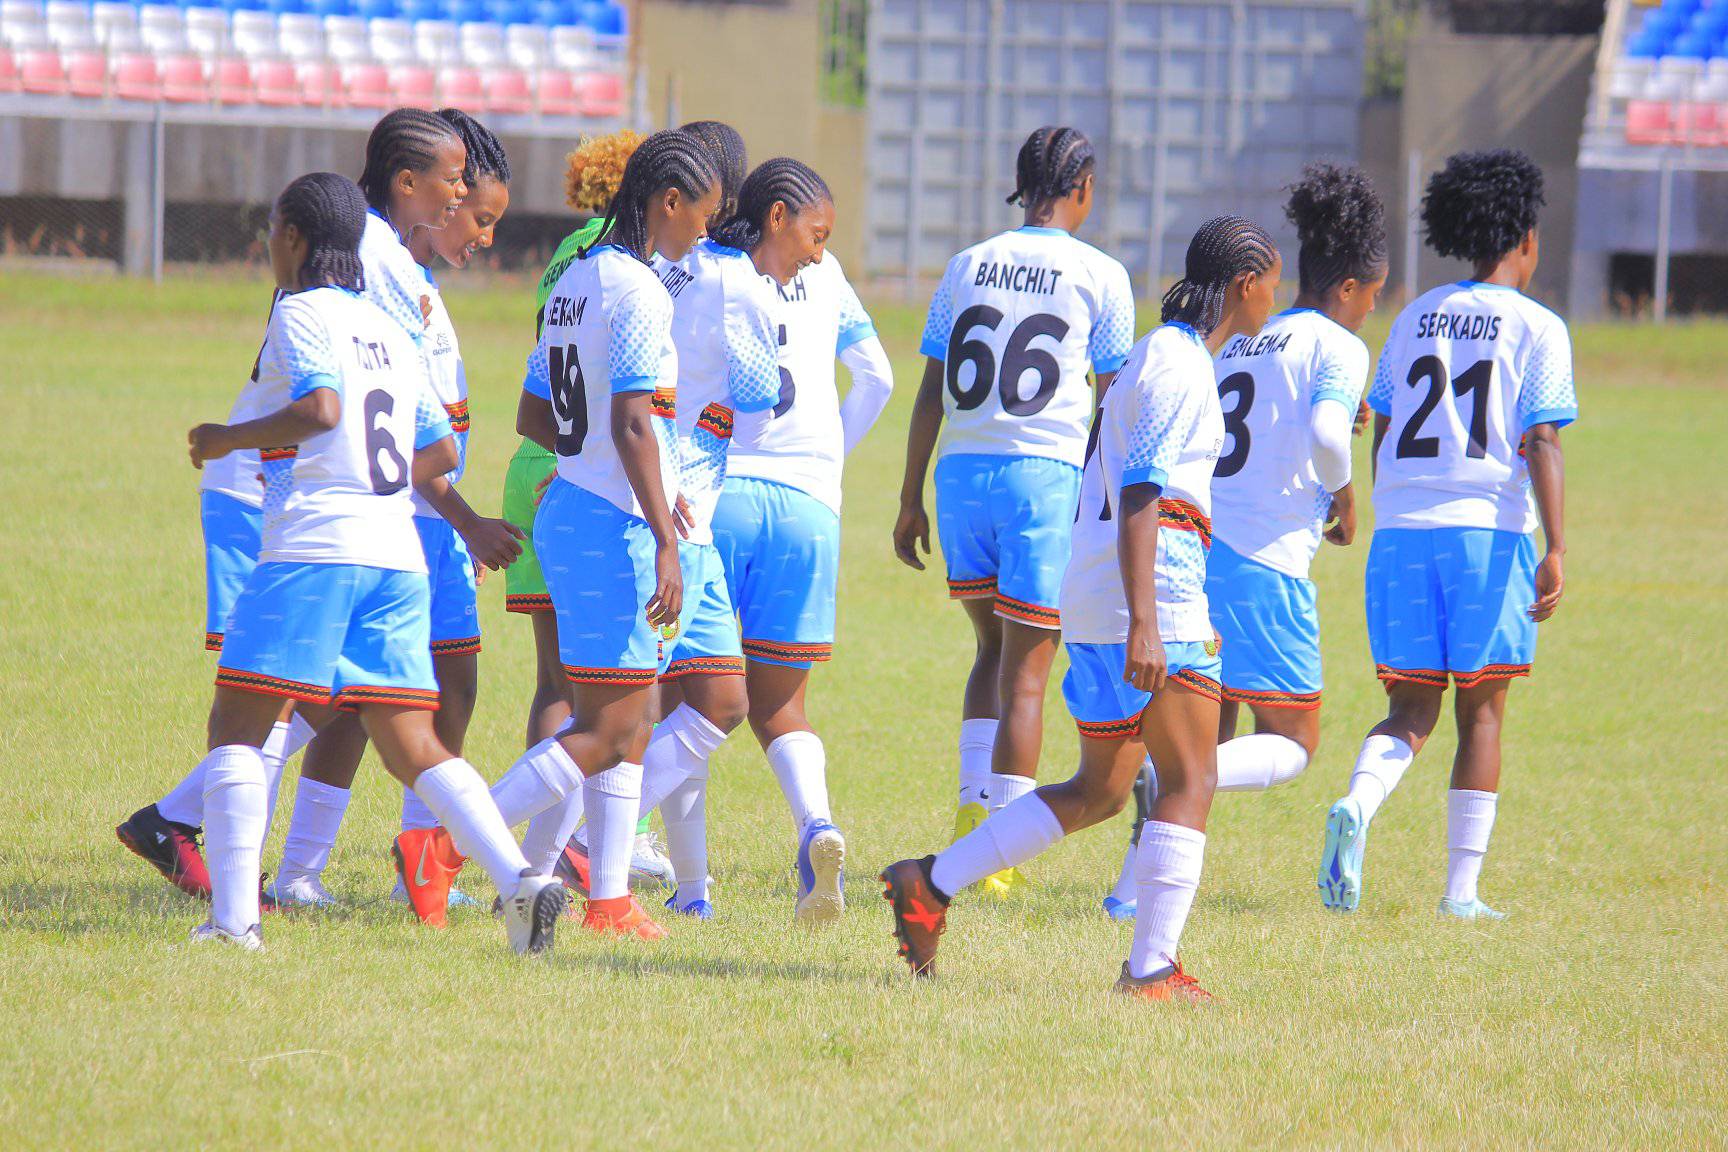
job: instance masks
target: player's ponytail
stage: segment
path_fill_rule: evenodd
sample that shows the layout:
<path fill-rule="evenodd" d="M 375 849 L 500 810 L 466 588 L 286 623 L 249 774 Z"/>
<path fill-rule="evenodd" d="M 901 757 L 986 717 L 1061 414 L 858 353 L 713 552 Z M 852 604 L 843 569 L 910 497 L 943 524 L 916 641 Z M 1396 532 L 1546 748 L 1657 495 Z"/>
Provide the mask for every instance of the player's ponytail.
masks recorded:
<path fill-rule="evenodd" d="M 1388 267 L 1388 248 L 1384 205 L 1363 170 L 1318 163 L 1304 167 L 1302 180 L 1286 189 L 1290 195 L 1285 214 L 1296 229 L 1299 242 L 1299 280 L 1302 293 L 1320 295 L 1350 278 L 1365 283 L 1384 278 Z"/>
<path fill-rule="evenodd" d="M 737 213 L 710 233 L 716 243 L 748 252 L 753 251 L 762 241 L 767 221 L 775 203 L 783 203 L 791 216 L 797 216 L 806 209 L 822 203 L 832 203 L 832 193 L 822 177 L 808 166 L 795 159 L 781 157 L 767 160 L 750 173 L 741 188 Z"/>
<path fill-rule="evenodd" d="M 702 143 L 694 136 L 681 130 L 667 130 L 655 133 L 642 143 L 626 163 L 620 185 L 594 242 L 578 251 L 584 260 L 592 250 L 606 244 L 616 245 L 645 263 L 650 258 L 645 209 L 652 198 L 672 188 L 695 200 L 705 196 L 720 179 Z"/>
<path fill-rule="evenodd" d="M 463 174 L 464 182 L 471 188 L 480 179 L 489 178 L 507 186 L 512 175 L 509 159 L 500 140 L 491 130 L 462 110 L 455 108 L 445 108 L 437 111 L 436 115 L 452 127 L 460 137 L 466 149 L 466 159 Z"/>
<path fill-rule="evenodd" d="M 364 169 L 358 183 L 369 205 L 382 212 L 388 210 L 390 189 L 397 175 L 404 170 L 420 173 L 429 172 L 436 163 L 438 150 L 451 142 L 461 143 L 459 132 L 434 112 L 416 108 L 400 108 L 385 114 L 372 129 L 366 144 Z"/>
<path fill-rule="evenodd" d="M 1221 323 L 1230 287 L 1244 273 L 1265 273 L 1277 260 L 1277 250 L 1270 236 L 1259 225 L 1238 216 L 1220 216 L 1207 221 L 1195 234 L 1187 250 L 1184 276 L 1163 296 L 1161 322 L 1186 322 L 1203 336 L 1210 335 Z"/>
<path fill-rule="evenodd" d="M 1085 134 L 1071 127 L 1044 126 L 1033 132 L 1021 147 L 1016 162 L 1016 187 L 1007 199 L 1008 204 L 1022 204 L 1037 217 L 1040 208 L 1079 188 L 1096 167 L 1095 150 Z"/>
<path fill-rule="evenodd" d="M 366 220 L 367 203 L 358 185 L 341 175 L 319 171 L 296 178 L 277 198 L 275 209 L 282 223 L 293 225 L 308 241 L 308 253 L 299 275 L 304 287 L 333 286 L 359 292 L 365 283 L 358 249 Z"/>

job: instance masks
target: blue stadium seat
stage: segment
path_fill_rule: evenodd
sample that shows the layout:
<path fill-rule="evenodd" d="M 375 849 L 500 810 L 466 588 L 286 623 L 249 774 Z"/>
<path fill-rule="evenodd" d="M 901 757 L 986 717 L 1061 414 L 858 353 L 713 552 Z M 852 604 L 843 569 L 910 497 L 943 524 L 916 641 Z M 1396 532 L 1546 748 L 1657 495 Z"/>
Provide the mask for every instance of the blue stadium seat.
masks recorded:
<path fill-rule="evenodd" d="M 319 17 L 340 16 L 354 15 L 352 0 L 305 0 L 306 6 L 304 10 L 311 14 Z"/>
<path fill-rule="evenodd" d="M 490 0 L 487 4 L 489 19 L 498 24 L 526 24 L 533 23 L 535 14 L 533 0 Z"/>
<path fill-rule="evenodd" d="M 456 23 L 487 22 L 490 18 L 485 0 L 444 0 L 445 18 Z"/>
<path fill-rule="evenodd" d="M 401 18 L 415 21 L 444 19 L 445 6 L 441 0 L 402 0 L 398 7 Z"/>
<path fill-rule="evenodd" d="M 277 15 L 303 13 L 309 11 L 307 0 L 262 0 L 260 7 Z"/>
<path fill-rule="evenodd" d="M 580 23 L 597 34 L 603 36 L 623 36 L 626 31 L 626 19 L 624 9 L 620 5 L 599 0 L 589 0 L 580 5 L 579 10 Z"/>
<path fill-rule="evenodd" d="M 576 25 L 580 23 L 575 5 L 569 0 L 542 0 L 534 6 L 534 22 L 546 27 Z"/>
<path fill-rule="evenodd" d="M 352 14 L 362 19 L 388 19 L 397 17 L 398 9 L 396 0 L 355 0 Z"/>

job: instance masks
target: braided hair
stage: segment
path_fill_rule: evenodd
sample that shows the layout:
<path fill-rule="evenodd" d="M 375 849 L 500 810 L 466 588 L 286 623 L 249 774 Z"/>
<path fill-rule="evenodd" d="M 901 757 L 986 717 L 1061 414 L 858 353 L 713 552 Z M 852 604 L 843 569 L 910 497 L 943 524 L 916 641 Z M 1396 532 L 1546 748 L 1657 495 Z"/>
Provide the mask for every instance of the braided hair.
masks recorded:
<path fill-rule="evenodd" d="M 451 141 L 463 142 L 458 130 L 437 114 L 419 108 L 399 108 L 388 113 L 377 122 L 367 140 L 364 168 L 358 183 L 371 207 L 383 211 L 387 208 L 390 187 L 400 171 L 426 172 L 435 164 L 438 150 Z"/>
<path fill-rule="evenodd" d="M 1429 245 L 1441 256 L 1462 258 L 1478 264 L 1496 260 L 1517 248 L 1524 238 L 1537 225 L 1538 211 L 1545 203 L 1543 172 L 1524 152 L 1508 149 L 1459 153 L 1449 158 L 1443 169 L 1431 177 L 1421 206 L 1421 216 Z"/>
<path fill-rule="evenodd" d="M 626 129 L 607 136 L 586 138 L 567 155 L 564 185 L 566 204 L 578 212 L 594 216 L 605 212 L 618 188 L 625 165 L 644 139 L 641 133 Z"/>
<path fill-rule="evenodd" d="M 796 216 L 806 209 L 833 199 L 831 191 L 821 176 L 803 162 L 785 157 L 778 157 L 765 162 L 752 171 L 742 184 L 736 213 L 711 232 L 711 238 L 717 243 L 744 251 L 753 251 L 762 240 L 767 220 L 775 203 L 783 203 L 791 215 Z"/>
<path fill-rule="evenodd" d="M 615 244 L 646 263 L 650 257 L 645 210 L 651 197 L 671 187 L 692 198 L 704 197 L 721 179 L 699 138 L 681 130 L 664 130 L 651 135 L 630 157 L 601 228 L 593 242 L 579 250 L 579 257 L 585 259 L 591 251 L 605 244 Z"/>
<path fill-rule="evenodd" d="M 1165 323 L 1175 321 L 1187 323 L 1204 336 L 1211 334 L 1221 322 L 1229 288 L 1241 274 L 1268 272 L 1279 256 L 1270 235 L 1257 224 L 1237 216 L 1219 216 L 1205 222 L 1195 234 L 1187 250 L 1184 275 L 1163 297 L 1161 319 Z"/>
<path fill-rule="evenodd" d="M 333 286 L 359 292 L 365 283 L 358 249 L 366 221 L 367 203 L 357 184 L 337 173 L 317 172 L 301 176 L 289 184 L 276 200 L 275 208 L 281 223 L 293 225 L 308 241 L 308 253 L 299 273 L 305 287 Z"/>
<path fill-rule="evenodd" d="M 1384 205 L 1365 173 L 1357 167 L 1343 168 L 1325 162 L 1305 166 L 1301 181 L 1285 189 L 1291 194 L 1285 211 L 1299 238 L 1299 280 L 1302 293 L 1323 294 L 1349 278 L 1365 283 L 1384 277 L 1388 266 L 1388 247 Z"/>
<path fill-rule="evenodd" d="M 726 221 L 738 211 L 739 199 L 748 168 L 746 147 L 741 135 L 731 125 L 715 120 L 697 120 L 683 125 L 680 130 L 694 135 L 708 152 L 714 167 L 720 178 L 722 190 L 721 203 L 715 218 Z"/>
<path fill-rule="evenodd" d="M 1021 147 L 1016 162 L 1016 188 L 1006 201 L 1010 205 L 1020 204 L 1033 211 L 1054 200 L 1062 198 L 1080 186 L 1095 169 L 1096 158 L 1092 144 L 1083 132 L 1069 127 L 1044 126 L 1033 132 Z"/>
<path fill-rule="evenodd" d="M 509 160 L 501 141 L 491 130 L 462 110 L 452 107 L 438 110 L 435 115 L 450 125 L 460 137 L 466 149 L 466 156 L 463 173 L 464 182 L 471 188 L 480 178 L 490 178 L 506 185 L 510 182 L 512 174 Z"/>

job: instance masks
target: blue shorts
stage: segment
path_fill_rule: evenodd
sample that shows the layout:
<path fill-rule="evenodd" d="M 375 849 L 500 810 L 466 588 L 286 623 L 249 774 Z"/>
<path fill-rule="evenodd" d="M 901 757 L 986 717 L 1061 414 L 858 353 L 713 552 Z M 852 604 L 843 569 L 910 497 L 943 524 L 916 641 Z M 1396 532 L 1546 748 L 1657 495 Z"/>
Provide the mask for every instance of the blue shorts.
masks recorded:
<path fill-rule="evenodd" d="M 206 651 L 221 651 L 228 618 L 239 595 L 256 564 L 261 545 L 262 510 L 228 494 L 203 490 L 200 494 L 200 510 L 205 553 L 206 597 Z"/>
<path fill-rule="evenodd" d="M 1081 474 L 1074 466 L 1050 458 L 957 454 L 940 457 L 935 470 L 937 525 L 952 599 L 995 599 L 997 615 L 1037 627 L 1059 629 L 1059 592 L 1068 563 Z"/>
<path fill-rule="evenodd" d="M 1223 699 L 1255 706 L 1308 710 L 1319 708 L 1322 686 L 1322 667 L 1315 585 L 1309 580 L 1291 576 L 1244 557 L 1214 537 L 1209 554 L 1205 589 L 1212 623 L 1221 640 Z"/>
<path fill-rule="evenodd" d="M 1067 644 L 1070 665 L 1062 684 L 1064 698 L 1083 738 L 1123 740 L 1140 732 L 1141 715 L 1153 697 L 1124 680 L 1126 644 Z M 1214 700 L 1220 699 L 1220 661 L 1216 642 L 1166 642 L 1167 683 L 1177 683 Z"/>
<path fill-rule="evenodd" d="M 353 709 L 366 703 L 436 710 L 439 697 L 429 649 L 429 589 L 424 574 L 356 565 L 268 561 L 258 565 L 233 606 L 216 682 L 220 686 Z"/>
<path fill-rule="evenodd" d="M 430 591 L 430 630 L 432 655 L 437 656 L 477 653 L 481 648 L 477 603 L 476 575 L 470 552 L 459 534 L 441 517 L 415 516 L 414 523 L 419 533 L 427 566 Z"/>
<path fill-rule="evenodd" d="M 1381 680 L 1419 683 L 1444 688 L 1449 678 L 1460 688 L 1529 674 L 1536 648 L 1537 624 L 1526 615 L 1535 598 L 1535 542 L 1526 534 L 1482 528 L 1376 529 L 1370 547 L 1365 578 L 1366 613 L 1371 651 Z"/>
<path fill-rule="evenodd" d="M 714 515 L 713 529 L 728 588 L 742 627 L 742 650 L 749 660 L 800 668 L 831 659 L 835 628 L 840 529 L 838 516 L 827 505 L 791 486 L 752 478 L 729 478 Z"/>
<path fill-rule="evenodd" d="M 678 635 L 667 644 L 667 659 L 661 678 L 669 680 L 692 675 L 743 675 L 744 666 L 737 621 L 730 599 L 720 555 L 716 546 L 679 542 L 680 563 L 683 576 L 683 604 Z"/>

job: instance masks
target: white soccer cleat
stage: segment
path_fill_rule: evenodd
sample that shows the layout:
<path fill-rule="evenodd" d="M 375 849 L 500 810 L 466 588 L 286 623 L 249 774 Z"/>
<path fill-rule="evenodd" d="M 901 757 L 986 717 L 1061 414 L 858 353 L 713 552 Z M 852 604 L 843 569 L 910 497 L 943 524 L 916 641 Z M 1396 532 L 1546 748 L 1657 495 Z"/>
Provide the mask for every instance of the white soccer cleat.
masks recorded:
<path fill-rule="evenodd" d="M 799 893 L 795 907 L 795 920 L 804 923 L 817 923 L 837 920 L 844 912 L 844 872 L 845 844 L 841 832 L 829 821 L 815 820 L 807 827 L 802 835 L 798 856 Z"/>
<path fill-rule="evenodd" d="M 519 955 L 547 952 L 553 947 L 556 925 L 565 908 L 567 897 L 562 881 L 550 876 L 530 875 L 521 878 L 515 893 L 503 903 L 502 910 L 511 947 Z"/>
<path fill-rule="evenodd" d="M 237 934 L 228 932 L 207 921 L 191 930 L 190 938 L 193 943 L 222 942 L 249 952 L 257 952 L 265 950 L 259 926 L 254 924 L 244 932 Z"/>
<path fill-rule="evenodd" d="M 629 876 L 631 886 L 651 889 L 670 889 L 676 886 L 673 866 L 658 837 L 652 830 L 638 834 L 635 838 Z"/>
<path fill-rule="evenodd" d="M 267 895 L 281 908 L 332 908 L 339 905 L 337 898 L 325 888 L 318 876 L 299 876 L 285 883 L 279 880 L 271 883 L 266 890 Z"/>

